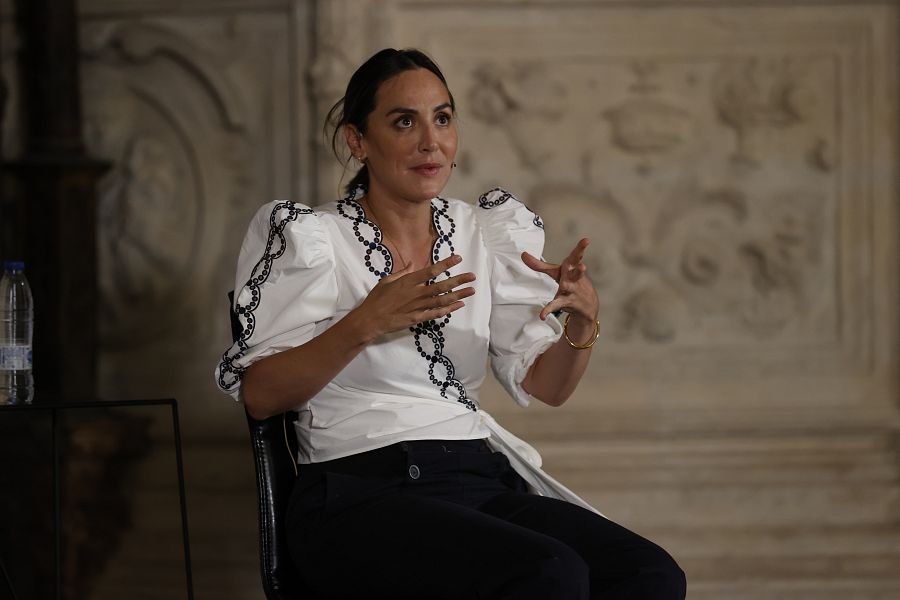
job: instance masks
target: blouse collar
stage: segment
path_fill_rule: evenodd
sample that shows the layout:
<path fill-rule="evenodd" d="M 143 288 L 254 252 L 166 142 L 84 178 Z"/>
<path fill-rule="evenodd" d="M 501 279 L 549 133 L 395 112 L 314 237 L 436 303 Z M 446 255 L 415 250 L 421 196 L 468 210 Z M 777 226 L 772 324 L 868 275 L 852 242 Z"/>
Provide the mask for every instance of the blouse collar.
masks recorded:
<path fill-rule="evenodd" d="M 365 196 L 366 190 L 362 185 L 358 185 L 347 194 L 343 199 L 338 201 L 337 210 L 341 216 L 351 221 L 352 229 L 363 251 L 363 260 L 368 271 L 381 279 L 391 274 L 395 260 L 391 252 L 384 243 L 384 236 L 377 224 L 367 218 L 360 201 Z M 456 231 L 456 223 L 449 214 L 449 203 L 445 198 L 437 197 L 431 200 L 431 214 L 437 237 L 432 245 L 431 258 L 433 264 L 448 257 L 454 253 L 453 235 Z"/>

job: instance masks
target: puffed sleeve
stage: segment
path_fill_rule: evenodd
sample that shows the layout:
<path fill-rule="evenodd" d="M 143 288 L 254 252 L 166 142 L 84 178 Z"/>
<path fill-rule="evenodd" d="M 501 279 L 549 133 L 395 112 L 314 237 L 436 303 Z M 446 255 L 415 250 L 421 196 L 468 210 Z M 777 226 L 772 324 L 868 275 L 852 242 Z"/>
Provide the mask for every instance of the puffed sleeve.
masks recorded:
<path fill-rule="evenodd" d="M 540 310 L 554 298 L 558 285 L 549 276 L 532 270 L 522 261 L 521 254 L 526 251 L 537 258 L 542 256 L 544 244 L 543 224 L 539 217 L 508 192 L 498 188 L 480 196 L 476 213 L 491 264 L 491 282 L 492 304 L 490 322 L 490 359 L 493 374 L 519 405 L 527 406 L 532 397 L 520 386 L 535 359 L 560 338 L 563 329 L 555 316 L 550 315 L 545 322 L 539 319 Z"/>
<path fill-rule="evenodd" d="M 240 400 L 240 383 L 245 370 L 256 360 L 303 344 L 314 337 L 316 323 L 334 315 L 338 296 L 333 249 L 327 231 L 313 210 L 297 202 L 276 201 L 263 206 L 252 220 L 240 251 L 236 275 L 234 309 L 242 326 L 240 336 L 224 354 L 215 371 L 216 382 L 220 389 Z"/>

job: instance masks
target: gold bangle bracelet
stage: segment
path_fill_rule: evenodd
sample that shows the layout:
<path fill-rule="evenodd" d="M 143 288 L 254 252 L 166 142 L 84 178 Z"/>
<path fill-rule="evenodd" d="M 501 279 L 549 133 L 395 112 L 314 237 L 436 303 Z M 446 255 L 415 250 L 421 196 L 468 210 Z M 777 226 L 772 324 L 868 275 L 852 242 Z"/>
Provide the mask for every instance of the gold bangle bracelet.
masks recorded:
<path fill-rule="evenodd" d="M 581 350 L 582 349 L 589 349 L 592 347 L 599 337 L 600 331 L 600 327 L 599 320 L 595 320 L 595 330 L 592 339 L 587 343 L 583 345 L 577 344 L 570 339 L 568 335 L 567 329 L 571 315 L 572 314 L 568 312 L 564 324 L 564 337 L 568 344 L 573 348 Z"/>

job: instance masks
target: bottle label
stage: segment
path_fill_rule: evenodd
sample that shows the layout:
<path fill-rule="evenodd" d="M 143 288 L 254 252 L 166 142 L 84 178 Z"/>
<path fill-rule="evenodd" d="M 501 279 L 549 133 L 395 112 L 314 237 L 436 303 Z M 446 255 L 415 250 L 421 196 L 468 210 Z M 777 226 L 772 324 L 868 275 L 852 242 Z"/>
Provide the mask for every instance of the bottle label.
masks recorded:
<path fill-rule="evenodd" d="M 9 345 L 7 346 L 0 346 L 0 370 L 30 370 L 32 367 L 32 348 L 28 345 Z"/>

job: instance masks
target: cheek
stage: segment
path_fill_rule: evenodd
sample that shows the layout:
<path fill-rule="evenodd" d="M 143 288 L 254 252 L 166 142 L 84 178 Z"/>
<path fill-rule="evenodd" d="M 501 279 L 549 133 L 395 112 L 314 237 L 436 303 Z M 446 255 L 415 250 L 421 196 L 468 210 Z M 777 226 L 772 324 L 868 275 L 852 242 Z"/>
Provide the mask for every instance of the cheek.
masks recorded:
<path fill-rule="evenodd" d="M 400 140 L 395 140 L 390 143 L 383 143 L 379 144 L 373 148 L 380 159 L 380 162 L 385 165 L 398 164 L 403 163 L 409 156 L 414 154 L 415 149 L 414 145 L 411 145 Z"/>
<path fill-rule="evenodd" d="M 446 155 L 451 156 L 456 154 L 458 147 L 458 135 L 454 132 L 452 135 L 448 136 L 444 146 L 445 146 L 444 150 Z"/>
<path fill-rule="evenodd" d="M 412 156 L 415 156 L 418 150 L 418 146 L 417 141 L 411 138 L 399 140 L 393 145 L 393 154 L 398 162 L 402 162 Z"/>

